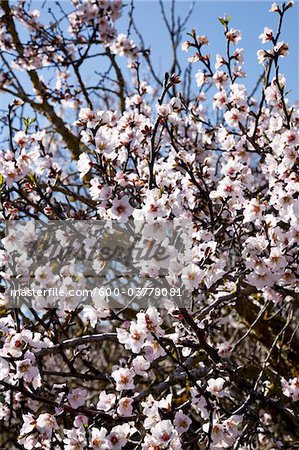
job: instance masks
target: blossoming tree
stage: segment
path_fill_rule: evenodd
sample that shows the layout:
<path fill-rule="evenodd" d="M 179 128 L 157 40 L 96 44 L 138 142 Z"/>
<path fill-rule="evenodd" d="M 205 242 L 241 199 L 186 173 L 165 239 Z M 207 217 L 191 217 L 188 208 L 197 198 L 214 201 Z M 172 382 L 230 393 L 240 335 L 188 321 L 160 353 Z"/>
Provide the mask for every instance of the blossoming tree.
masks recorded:
<path fill-rule="evenodd" d="M 116 220 L 190 221 L 191 250 L 189 264 L 183 268 L 178 260 L 168 268 L 172 279 L 180 279 L 191 300 L 188 307 L 170 302 L 167 309 L 153 306 L 137 311 L 130 307 L 118 309 L 81 305 L 50 308 L 41 297 L 32 307 L 12 308 L 5 286 L 11 275 L 7 268 L 20 244 L 3 235 L 0 259 L 2 270 L 0 360 L 0 448 L 85 450 L 90 449 L 128 450 L 235 449 L 289 449 L 298 446 L 297 409 L 299 396 L 297 316 L 298 295 L 299 181 L 299 114 L 288 98 L 287 81 L 279 68 L 280 59 L 287 56 L 288 44 L 280 40 L 284 16 L 292 13 L 293 2 L 272 5 L 270 11 L 278 17 L 277 31 L 266 27 L 260 36 L 264 47 L 257 54 L 263 73 L 251 95 L 242 82 L 244 75 L 240 31 L 230 27 L 231 18 L 221 18 L 227 52 L 214 58 L 204 51 L 209 39 L 193 30 L 180 42 L 188 17 L 169 20 L 163 2 L 161 7 L 173 47 L 173 64 L 162 80 L 156 74 L 149 50 L 145 46 L 134 19 L 134 5 L 129 6 L 128 34 L 117 33 L 117 21 L 125 8 L 119 0 L 72 0 L 64 11 L 64 2 L 55 8 L 32 10 L 29 2 L 0 0 L 0 25 L 1 48 L 0 91 L 10 99 L 1 120 L 3 135 L 0 158 L 1 219 L 3 223 L 22 219 L 39 221 Z M 59 276 L 69 288 L 77 286 L 80 277 L 72 265 L 62 267 L 59 274 L 52 264 L 37 268 L 34 275 L 37 286 L 49 288 Z M 183 72 L 178 55 L 181 50 L 188 52 L 189 62 Z M 28 273 L 27 258 L 17 260 L 18 274 Z M 22 247 L 33 239 L 29 226 L 22 234 Z M 138 42 L 131 39 L 132 29 L 138 37 Z M 191 68 L 196 70 L 194 89 Z"/>

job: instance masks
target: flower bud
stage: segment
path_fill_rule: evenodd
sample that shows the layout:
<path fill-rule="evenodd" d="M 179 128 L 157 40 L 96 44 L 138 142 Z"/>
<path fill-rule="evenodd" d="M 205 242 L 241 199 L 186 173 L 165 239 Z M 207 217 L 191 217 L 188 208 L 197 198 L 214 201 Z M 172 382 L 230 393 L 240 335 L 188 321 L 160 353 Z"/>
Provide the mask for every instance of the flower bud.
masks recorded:
<path fill-rule="evenodd" d="M 172 74 L 170 78 L 170 83 L 173 84 L 179 84 L 181 81 L 178 75 L 176 74 Z"/>
<path fill-rule="evenodd" d="M 22 106 L 24 103 L 24 101 L 20 99 L 14 99 L 12 103 L 12 106 Z"/>

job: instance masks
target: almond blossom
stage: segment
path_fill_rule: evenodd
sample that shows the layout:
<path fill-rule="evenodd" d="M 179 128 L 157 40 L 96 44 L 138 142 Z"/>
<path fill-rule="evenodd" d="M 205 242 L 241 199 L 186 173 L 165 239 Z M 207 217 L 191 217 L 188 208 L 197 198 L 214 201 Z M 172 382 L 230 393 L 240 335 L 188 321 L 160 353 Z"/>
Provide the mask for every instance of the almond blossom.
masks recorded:
<path fill-rule="evenodd" d="M 257 449 L 292 448 L 298 440 L 296 427 L 298 395 L 297 363 L 299 198 L 298 183 L 299 111 L 289 72 L 294 57 L 286 15 L 296 17 L 295 2 L 273 3 L 271 28 L 261 26 L 262 49 L 255 49 L 262 69 L 259 80 L 252 79 L 253 70 L 246 62 L 248 48 L 239 44 L 242 36 L 236 15 L 220 17 L 215 2 L 215 22 L 224 42 L 213 56 L 214 36 L 205 36 L 202 22 L 185 6 L 158 4 L 171 40 L 171 52 L 157 64 L 157 55 L 134 12 L 141 6 L 118 0 L 72 0 L 70 4 L 36 5 L 0 0 L 0 91 L 4 100 L 1 112 L 0 187 L 1 248 L 0 253 L 0 447 L 53 450 L 107 450 Z M 152 35 L 157 23 L 153 4 Z"/>

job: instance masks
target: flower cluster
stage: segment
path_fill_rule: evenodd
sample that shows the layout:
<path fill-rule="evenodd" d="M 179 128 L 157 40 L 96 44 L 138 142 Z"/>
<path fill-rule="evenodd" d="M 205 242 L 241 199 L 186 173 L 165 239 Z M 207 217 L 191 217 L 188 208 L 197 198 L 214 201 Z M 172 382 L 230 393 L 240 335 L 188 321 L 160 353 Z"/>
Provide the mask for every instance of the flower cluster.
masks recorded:
<path fill-rule="evenodd" d="M 167 72 L 162 80 L 157 75 L 142 41 L 137 46 L 130 32 L 137 29 L 131 7 L 127 32 L 117 32 L 117 20 L 126 6 L 121 1 L 99 0 L 72 0 L 71 11 L 61 9 L 58 18 L 50 8 L 51 24 L 44 23 L 42 11 L 32 10 L 22 1 L 11 6 L 9 2 L 1 2 L 0 34 L 1 46 L 0 90 L 13 97 L 2 120 L 6 131 L 0 155 L 1 220 L 11 226 L 15 219 L 14 232 L 1 235 L 0 264 L 1 285 L 0 298 L 0 447 L 53 450 L 109 450 L 258 449 L 291 448 L 297 441 L 296 417 L 299 395 L 297 352 L 299 345 L 297 334 L 299 206 L 299 109 L 288 97 L 287 79 L 279 69 L 280 58 L 288 55 L 288 44 L 281 39 L 283 19 L 294 3 L 273 4 L 270 11 L 278 15 L 278 32 L 266 26 L 260 35 L 263 46 L 256 56 L 265 69 L 262 81 L 251 95 L 244 83 L 244 50 L 240 47 L 241 31 L 230 27 L 231 18 L 218 18 L 223 28 L 227 54 L 212 56 L 204 51 L 210 40 L 193 29 L 180 49 L 188 53 L 194 75 L 189 68 L 184 76 Z M 109 265 L 101 232 L 91 233 L 88 226 L 104 223 L 107 230 L 115 222 L 127 230 L 126 249 L 132 244 L 133 222 L 148 256 L 155 240 L 168 249 L 167 258 L 161 252 L 138 266 L 138 278 L 147 286 L 164 281 L 184 294 L 177 303 L 167 290 L 160 305 L 155 296 L 145 295 L 146 306 L 140 307 L 137 289 L 128 303 L 121 288 L 131 288 L 133 267 L 138 257 L 116 254 L 116 265 Z M 80 239 L 74 242 L 63 228 L 54 231 L 59 247 L 45 263 L 46 249 L 52 222 L 78 228 Z M 9 289 L 26 278 L 37 294 L 16 308 Z M 86 304 L 77 288 L 86 289 L 94 276 L 101 280 L 102 291 L 92 290 L 93 304 Z M 177 54 L 184 21 L 178 21 L 178 28 L 171 29 L 174 55 L 173 71 L 180 70 Z M 41 245 L 36 245 L 35 223 L 50 225 Z M 105 289 L 117 286 L 119 295 L 117 307 L 110 307 Z M 109 64 L 90 78 L 90 63 L 99 59 Z M 26 71 L 33 89 L 27 94 L 17 76 Z M 75 297 L 44 293 L 60 283 L 64 292 L 76 292 Z M 76 254 L 64 262 L 71 241 Z M 118 243 L 119 233 L 112 234 L 113 245 Z M 26 27 L 21 41 L 18 26 Z M 84 256 L 93 247 L 91 262 Z M 182 231 L 179 237 L 168 230 Z"/>

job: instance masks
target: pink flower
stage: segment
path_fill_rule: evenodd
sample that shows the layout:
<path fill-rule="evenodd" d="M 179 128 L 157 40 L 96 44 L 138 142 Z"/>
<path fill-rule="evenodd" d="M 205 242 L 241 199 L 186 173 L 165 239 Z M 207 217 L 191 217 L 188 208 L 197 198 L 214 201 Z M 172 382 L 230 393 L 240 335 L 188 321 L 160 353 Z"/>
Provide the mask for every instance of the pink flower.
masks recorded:
<path fill-rule="evenodd" d="M 225 62 L 225 60 L 220 54 L 216 54 L 216 58 L 215 69 L 217 70 L 224 65 L 225 65 L 226 60 Z"/>
<path fill-rule="evenodd" d="M 208 75 L 200 70 L 198 70 L 198 71 L 195 75 L 195 80 L 198 87 L 200 87 L 207 83 L 208 81 Z"/>
<path fill-rule="evenodd" d="M 38 368 L 32 365 L 32 361 L 29 359 L 24 359 L 24 360 L 16 362 L 17 373 L 16 374 L 17 378 L 22 378 L 27 382 L 31 383 L 35 378 L 39 376 L 39 372 Z"/>
<path fill-rule="evenodd" d="M 211 393 L 217 397 L 222 397 L 226 395 L 226 392 L 223 391 L 224 383 L 225 385 L 225 381 L 224 379 L 219 377 L 219 378 L 216 379 L 212 378 L 208 380 L 207 385 L 208 385 L 206 390 Z"/>
<path fill-rule="evenodd" d="M 283 57 L 287 56 L 289 49 L 289 48 L 288 44 L 282 41 L 283 42 L 278 42 L 274 47 L 273 49 L 274 53 L 282 57 Z"/>
<path fill-rule="evenodd" d="M 118 405 L 117 411 L 119 415 L 126 417 L 131 416 L 133 412 L 133 400 L 132 398 L 124 397 L 123 398 L 119 400 Z"/>
<path fill-rule="evenodd" d="M 37 428 L 39 432 L 44 433 L 49 437 L 51 437 L 53 430 L 57 430 L 59 428 L 56 419 L 53 415 L 46 413 L 39 415 L 36 421 L 36 428 Z"/>
<path fill-rule="evenodd" d="M 270 287 L 274 285 L 275 281 L 275 276 L 265 264 L 261 263 L 262 264 L 255 264 L 254 271 L 250 273 L 246 276 L 246 282 L 251 285 L 255 286 L 258 289 L 262 289 L 266 287 Z"/>
<path fill-rule="evenodd" d="M 213 98 L 213 108 L 215 109 L 219 108 L 217 109 L 223 110 L 226 105 L 228 102 L 228 100 L 226 92 L 224 90 L 220 90 L 222 91 L 216 93 Z"/>
<path fill-rule="evenodd" d="M 118 369 L 113 371 L 111 375 L 114 380 L 115 380 L 116 384 L 116 390 L 120 391 L 133 389 L 135 387 L 134 382 L 134 373 L 131 369 L 125 368 L 120 368 Z"/>
<path fill-rule="evenodd" d="M 226 32 L 226 36 L 229 41 L 234 45 L 236 45 L 241 39 L 242 34 L 241 33 L 239 30 L 231 29 L 230 30 Z"/>
<path fill-rule="evenodd" d="M 231 437 L 232 438 L 231 443 L 232 444 L 234 443 L 236 438 L 241 435 L 240 424 L 241 424 L 243 420 L 243 416 L 239 415 L 233 415 L 227 419 L 223 424 L 227 432 Z M 230 443 L 229 437 L 226 437 L 226 442 Z"/>
<path fill-rule="evenodd" d="M 213 448 L 219 448 L 223 449 L 227 447 L 227 443 L 225 442 L 226 436 L 225 430 L 224 426 L 216 421 L 214 423 L 213 421 L 212 431 L 212 435 L 211 433 Z M 209 431 L 210 426 L 209 422 L 203 425 L 203 429 L 207 434 Z"/>
<path fill-rule="evenodd" d="M 157 108 L 158 115 L 163 118 L 164 118 L 168 117 L 171 113 L 171 106 L 168 104 L 161 104 L 163 105 L 158 105 Z"/>
<path fill-rule="evenodd" d="M 131 433 L 131 429 L 129 425 L 130 424 L 122 424 L 124 425 L 120 425 L 113 427 L 109 435 L 108 434 L 108 438 L 112 445 L 111 448 L 113 450 L 121 450 L 126 444 Z"/>
<path fill-rule="evenodd" d="M 189 50 L 190 46 L 190 42 L 188 41 L 184 41 L 181 45 L 181 47 L 182 51 L 186 51 L 187 52 Z"/>
<path fill-rule="evenodd" d="M 175 438 L 177 436 L 174 429 L 173 425 L 170 420 L 163 420 L 158 423 L 152 428 L 151 432 L 153 436 L 157 441 L 157 443 L 165 446 L 165 445 L 169 444 L 171 440 Z"/>
<path fill-rule="evenodd" d="M 77 388 L 75 389 L 74 389 L 68 394 L 67 398 L 69 403 L 72 408 L 76 409 L 83 405 L 84 405 L 87 394 L 87 392 L 85 389 Z"/>
<path fill-rule="evenodd" d="M 166 355 L 166 353 L 162 346 L 156 341 L 155 340 L 151 340 L 151 341 L 146 342 L 144 346 L 144 350 L 146 359 L 150 362 L 152 362 L 160 357 L 162 357 Z"/>
<path fill-rule="evenodd" d="M 273 30 L 267 27 L 265 27 L 264 30 L 264 32 L 259 35 L 259 39 L 262 39 L 262 43 L 266 43 L 272 40 L 273 38 Z"/>
<path fill-rule="evenodd" d="M 92 128 L 96 125 L 97 121 L 97 117 L 96 113 L 88 108 L 81 108 L 79 114 L 79 121 L 85 122 L 88 128 Z"/>
<path fill-rule="evenodd" d="M 90 170 L 92 166 L 92 164 L 91 160 L 87 154 L 85 153 L 81 153 L 79 157 L 79 159 L 77 163 L 78 169 L 80 173 L 80 178 L 83 178 Z"/>
<path fill-rule="evenodd" d="M 296 378 L 290 379 L 287 382 L 283 377 L 281 382 L 282 386 L 283 394 L 288 397 L 289 397 L 295 402 L 299 400 L 299 377 L 294 377 Z"/>
<path fill-rule="evenodd" d="M 255 198 L 251 200 L 245 206 L 244 213 L 243 211 L 244 217 L 244 223 L 252 222 L 258 219 L 262 218 L 263 211 L 265 211 L 265 205 L 262 204 Z"/>
<path fill-rule="evenodd" d="M 76 415 L 74 422 L 74 426 L 78 428 L 83 427 L 88 424 L 88 418 L 84 415 L 78 415 L 77 417 Z"/>
<path fill-rule="evenodd" d="M 23 419 L 23 423 L 22 427 L 20 431 L 20 435 L 25 435 L 29 433 L 33 430 L 35 429 L 37 422 L 36 418 L 30 413 L 26 414 L 24 414 L 22 418 Z"/>
<path fill-rule="evenodd" d="M 133 58 L 135 58 L 137 49 L 133 41 L 128 38 L 125 34 L 119 34 L 114 42 L 110 46 L 111 51 L 115 54 L 122 56 L 127 56 Z"/>
<path fill-rule="evenodd" d="M 177 411 L 175 415 L 174 424 L 174 425 L 176 429 L 179 434 L 182 434 L 188 430 L 192 422 L 192 420 L 185 414 L 181 411 Z"/>
<path fill-rule="evenodd" d="M 129 331 L 118 327 L 117 331 L 118 339 L 120 343 L 124 344 L 125 348 L 132 351 L 134 353 L 140 353 L 142 347 L 143 347 L 146 336 L 145 330 L 140 326 L 139 326 L 134 322 L 132 322 Z"/>
<path fill-rule="evenodd" d="M 88 305 L 84 306 L 84 307 L 82 311 L 83 316 L 90 321 L 91 326 L 94 328 L 101 319 L 104 319 L 108 317 L 110 313 L 110 310 L 106 308 L 96 308 L 92 306 Z M 107 301 L 106 297 L 103 297 L 103 307 L 104 305 L 104 301 Z"/>
<path fill-rule="evenodd" d="M 99 400 L 97 404 L 97 409 L 107 412 L 115 405 L 116 399 L 116 395 L 112 393 L 107 394 L 106 391 L 102 391 L 99 396 Z"/>
<path fill-rule="evenodd" d="M 14 141 L 22 148 L 24 148 L 28 142 L 29 140 L 29 138 L 27 134 L 24 133 L 26 132 L 20 131 L 16 133 L 14 137 Z"/>
<path fill-rule="evenodd" d="M 150 367 L 150 362 L 148 362 L 142 355 L 138 355 L 140 356 L 135 357 L 132 362 L 132 367 L 137 375 L 143 376 L 144 377 L 148 377 L 148 370 Z"/>
<path fill-rule="evenodd" d="M 288 131 L 284 133 L 283 137 L 286 144 L 290 146 L 295 146 L 299 144 L 299 136 L 297 131 L 295 130 L 288 130 Z"/>
<path fill-rule="evenodd" d="M 38 267 L 35 272 L 34 274 L 35 278 L 35 281 L 41 285 L 41 286 L 45 286 L 50 282 L 52 282 L 53 278 L 53 273 L 49 266 L 45 266 L 43 267 Z"/>
<path fill-rule="evenodd" d="M 226 72 L 222 71 L 216 71 L 212 78 L 215 85 L 218 89 L 222 88 L 227 84 L 228 80 L 228 75 Z"/>
<path fill-rule="evenodd" d="M 177 113 L 181 110 L 183 106 L 181 100 L 177 97 L 173 97 L 170 102 L 170 105 L 174 113 Z"/>
<path fill-rule="evenodd" d="M 198 288 L 201 282 L 203 281 L 204 277 L 204 271 L 199 268 L 196 264 L 193 264 L 186 267 L 182 270 L 182 278 L 184 285 L 188 288 L 186 289 L 192 290 Z"/>
<path fill-rule="evenodd" d="M 92 428 L 90 442 L 91 447 L 96 450 L 110 450 L 112 447 L 111 442 L 108 440 L 107 435 L 107 429 L 105 428 L 97 429 L 99 428 Z"/>
<path fill-rule="evenodd" d="M 137 314 L 137 326 L 141 329 L 147 333 L 151 333 L 153 332 L 158 335 L 162 335 L 165 333 L 164 332 L 160 325 L 163 323 L 163 319 L 162 319 L 160 314 L 156 308 L 154 307 L 149 307 L 144 314 L 143 312 Z M 150 338 L 150 335 L 146 337 Z"/>
<path fill-rule="evenodd" d="M 10 371 L 10 365 L 4 358 L 0 357 L 0 380 L 4 380 L 9 375 Z"/>
<path fill-rule="evenodd" d="M 83 450 L 86 445 L 86 441 L 85 434 L 80 428 L 73 428 L 70 430 L 65 430 L 64 447 L 65 450 Z"/>
<path fill-rule="evenodd" d="M 224 118 L 228 125 L 232 127 L 234 127 L 238 126 L 239 122 L 242 122 L 244 119 L 244 113 L 242 113 L 236 108 L 232 108 L 232 109 L 228 111 L 224 114 Z"/>
<path fill-rule="evenodd" d="M 124 222 L 126 222 L 129 218 L 134 210 L 129 201 L 129 197 L 126 195 L 121 198 L 115 198 L 112 203 L 112 207 L 108 210 L 112 219 L 119 219 Z"/>
<path fill-rule="evenodd" d="M 277 12 L 279 11 L 279 7 L 277 3 L 273 3 L 270 8 L 269 11 L 270 12 Z"/>

